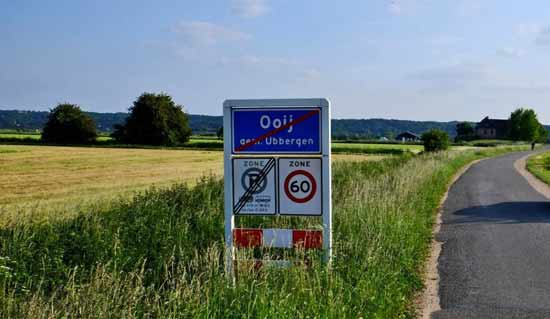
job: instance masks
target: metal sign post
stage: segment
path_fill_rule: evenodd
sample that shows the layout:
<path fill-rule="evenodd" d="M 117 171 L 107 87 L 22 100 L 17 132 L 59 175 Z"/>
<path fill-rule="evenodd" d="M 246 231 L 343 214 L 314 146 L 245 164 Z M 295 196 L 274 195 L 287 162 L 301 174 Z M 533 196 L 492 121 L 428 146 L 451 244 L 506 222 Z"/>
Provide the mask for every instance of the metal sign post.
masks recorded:
<path fill-rule="evenodd" d="M 224 163 L 226 271 L 232 277 L 235 252 L 236 248 L 243 247 L 320 248 L 324 249 L 324 260 L 329 264 L 332 254 L 331 176 L 330 113 L 330 102 L 326 99 L 281 99 L 277 100 L 226 100 L 223 105 L 224 113 Z M 322 216 L 323 230 L 249 229 L 235 229 L 235 215 L 257 215 Z"/>

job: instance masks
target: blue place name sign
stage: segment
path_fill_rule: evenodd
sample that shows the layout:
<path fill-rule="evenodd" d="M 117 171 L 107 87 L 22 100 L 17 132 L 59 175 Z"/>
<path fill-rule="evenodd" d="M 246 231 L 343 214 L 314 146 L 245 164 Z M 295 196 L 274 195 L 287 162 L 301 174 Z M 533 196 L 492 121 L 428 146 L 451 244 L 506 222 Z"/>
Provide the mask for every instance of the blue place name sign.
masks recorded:
<path fill-rule="evenodd" d="M 321 108 L 263 108 L 261 109 L 233 109 L 232 114 L 233 135 L 232 140 L 232 150 L 234 154 L 267 153 L 305 153 L 316 154 L 321 153 Z"/>

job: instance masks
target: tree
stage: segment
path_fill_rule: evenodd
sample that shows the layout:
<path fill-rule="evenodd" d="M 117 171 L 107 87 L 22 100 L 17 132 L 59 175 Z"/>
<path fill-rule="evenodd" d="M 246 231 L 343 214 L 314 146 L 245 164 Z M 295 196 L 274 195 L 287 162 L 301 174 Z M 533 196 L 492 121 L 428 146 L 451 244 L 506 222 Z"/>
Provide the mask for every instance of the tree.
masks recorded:
<path fill-rule="evenodd" d="M 539 127 L 539 130 L 537 142 L 542 143 L 548 143 L 549 141 L 549 133 L 542 124 Z"/>
<path fill-rule="evenodd" d="M 427 152 L 433 152 L 442 151 L 448 149 L 450 144 L 449 135 L 444 131 L 437 129 L 433 129 L 429 131 L 424 133 L 423 133 L 421 138 L 423 142 L 424 146 L 424 150 Z"/>
<path fill-rule="evenodd" d="M 217 130 L 216 134 L 219 139 L 223 139 L 223 126 L 221 127 Z"/>
<path fill-rule="evenodd" d="M 512 112 L 510 116 L 510 129 L 509 134 L 510 138 L 516 140 L 520 140 L 532 142 L 533 141 L 537 141 L 541 132 L 541 125 L 538 120 L 535 112 L 531 109 L 526 109 L 520 108 Z"/>
<path fill-rule="evenodd" d="M 177 145 L 182 144 L 188 141 L 191 134 L 187 115 L 184 113 L 181 106 L 174 103 L 171 97 L 165 94 L 143 93 L 133 104 L 129 109 L 129 114 L 124 125 L 116 125 L 112 137 L 119 142 L 131 144 L 160 145 Z"/>
<path fill-rule="evenodd" d="M 467 141 L 475 139 L 475 133 L 474 128 L 471 123 L 467 122 L 460 122 L 456 124 L 456 129 L 457 133 L 456 140 L 459 141 Z"/>
<path fill-rule="evenodd" d="M 94 142 L 97 136 L 96 125 L 92 118 L 81 110 L 79 106 L 72 104 L 60 104 L 50 111 L 47 121 L 42 132 L 41 139 L 46 142 L 50 143 L 71 144 L 84 144 Z"/>

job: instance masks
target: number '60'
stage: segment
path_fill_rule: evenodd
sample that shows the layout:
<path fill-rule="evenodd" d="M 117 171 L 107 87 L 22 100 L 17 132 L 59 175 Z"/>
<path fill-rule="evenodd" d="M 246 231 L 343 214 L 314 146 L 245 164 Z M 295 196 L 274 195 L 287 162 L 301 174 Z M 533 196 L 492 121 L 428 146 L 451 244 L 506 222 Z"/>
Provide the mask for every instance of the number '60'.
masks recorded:
<path fill-rule="evenodd" d="M 307 181 L 303 181 L 300 183 L 297 182 L 299 181 L 294 181 L 290 184 L 290 188 L 291 192 L 295 193 L 300 191 L 304 193 L 306 193 L 310 191 L 311 187 L 310 183 Z"/>

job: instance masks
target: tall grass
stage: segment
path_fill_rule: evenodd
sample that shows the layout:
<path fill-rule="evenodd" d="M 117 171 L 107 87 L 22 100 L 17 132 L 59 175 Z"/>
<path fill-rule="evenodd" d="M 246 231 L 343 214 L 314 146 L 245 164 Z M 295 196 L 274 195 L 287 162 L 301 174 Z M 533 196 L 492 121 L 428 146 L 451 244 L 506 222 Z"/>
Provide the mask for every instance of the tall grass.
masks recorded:
<path fill-rule="evenodd" d="M 548 184 L 550 184 L 550 152 L 542 152 L 544 153 L 537 154 L 529 157 L 527 160 L 526 166 L 529 171 L 539 179 Z"/>
<path fill-rule="evenodd" d="M 2 317 L 19 318 L 50 318 L 65 317 L 88 318 L 348 318 L 404 318 L 414 316 L 410 301 L 422 285 L 420 272 L 430 240 L 434 213 L 452 175 L 461 167 L 474 159 L 501 153 L 506 149 L 492 149 L 483 151 L 454 152 L 416 156 L 409 155 L 376 162 L 339 162 L 334 167 L 334 262 L 330 271 L 315 261 L 310 268 L 270 269 L 256 271 L 250 267 L 240 267 L 234 288 L 227 280 L 223 265 L 223 183 L 214 177 L 204 178 L 196 186 L 176 185 L 167 190 L 150 190 L 131 200 L 124 201 L 105 210 L 83 212 L 71 219 L 15 224 L 0 230 L 0 309 Z M 238 221 L 249 225 L 269 223 L 265 218 L 245 218 Z M 302 219 L 292 222 L 279 217 L 270 223 L 301 225 L 309 222 Z"/>

